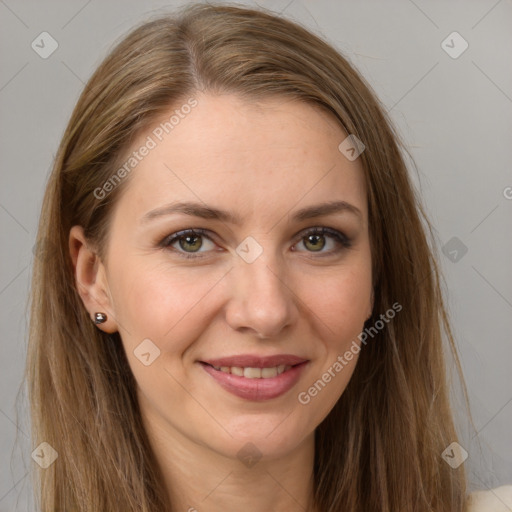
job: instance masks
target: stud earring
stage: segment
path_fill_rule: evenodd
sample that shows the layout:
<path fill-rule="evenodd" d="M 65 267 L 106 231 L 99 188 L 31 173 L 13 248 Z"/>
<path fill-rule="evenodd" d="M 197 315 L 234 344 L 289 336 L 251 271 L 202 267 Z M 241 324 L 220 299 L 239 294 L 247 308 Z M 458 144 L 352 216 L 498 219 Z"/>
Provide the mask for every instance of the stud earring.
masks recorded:
<path fill-rule="evenodd" d="M 106 322 L 107 318 L 107 315 L 103 313 L 99 312 L 98 312 L 94 314 L 94 323 L 97 325 Z"/>

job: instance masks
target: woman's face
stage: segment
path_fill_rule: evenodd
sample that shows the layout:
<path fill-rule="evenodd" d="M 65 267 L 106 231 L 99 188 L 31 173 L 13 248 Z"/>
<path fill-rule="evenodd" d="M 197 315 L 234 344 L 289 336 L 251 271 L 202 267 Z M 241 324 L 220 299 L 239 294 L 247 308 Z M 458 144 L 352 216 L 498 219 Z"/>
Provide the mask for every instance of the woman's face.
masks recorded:
<path fill-rule="evenodd" d="M 366 195 L 363 171 L 359 159 L 349 160 L 337 148 L 347 136 L 330 116 L 307 104 L 280 98 L 267 99 L 256 105 L 233 95 L 197 95 L 197 106 L 181 110 L 180 120 L 167 132 L 160 126 L 174 114 L 171 110 L 135 141 L 131 150 L 138 152 L 138 161 L 114 210 L 106 258 L 94 286 L 96 297 L 105 297 L 101 310 L 110 315 L 105 330 L 119 330 L 130 365 L 138 385 L 138 398 L 146 425 L 166 439 L 179 439 L 233 458 L 248 441 L 271 458 L 288 453 L 311 435 L 344 391 L 356 365 L 359 343 L 357 338 L 372 308 L 371 263 Z M 325 205 L 338 203 L 338 208 L 322 212 Z M 349 350 L 354 356 L 349 360 L 343 356 Z M 194 233 L 174 234 L 191 229 Z M 149 150 L 138 151 L 144 144 Z"/>

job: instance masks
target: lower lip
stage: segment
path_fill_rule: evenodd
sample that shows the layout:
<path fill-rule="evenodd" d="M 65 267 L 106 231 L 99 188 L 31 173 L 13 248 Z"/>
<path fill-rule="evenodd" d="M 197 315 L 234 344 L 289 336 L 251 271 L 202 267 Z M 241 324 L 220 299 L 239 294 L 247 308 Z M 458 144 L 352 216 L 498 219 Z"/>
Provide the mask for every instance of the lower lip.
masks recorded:
<path fill-rule="evenodd" d="M 308 362 L 306 361 L 274 377 L 268 378 L 258 378 L 252 379 L 234 375 L 220 371 L 205 363 L 200 363 L 204 370 L 214 378 L 224 389 L 241 398 L 254 401 L 263 401 L 278 397 L 290 390 L 298 381 L 302 372 Z"/>

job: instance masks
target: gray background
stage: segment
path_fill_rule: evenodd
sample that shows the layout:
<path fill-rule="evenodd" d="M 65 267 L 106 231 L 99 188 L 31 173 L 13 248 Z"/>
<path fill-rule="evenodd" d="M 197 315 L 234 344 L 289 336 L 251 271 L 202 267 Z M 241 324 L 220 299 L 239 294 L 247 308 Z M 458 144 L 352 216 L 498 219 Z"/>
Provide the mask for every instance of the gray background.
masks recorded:
<path fill-rule="evenodd" d="M 465 462 L 472 490 L 512 484 L 512 384 L 511 380 L 512 284 L 512 141 L 512 4 L 511 0 L 466 2 L 405 0 L 381 2 L 286 0 L 259 3 L 306 25 L 340 49 L 364 75 L 385 104 L 418 165 L 419 173 L 411 171 L 435 227 L 439 247 L 449 246 L 438 255 L 445 275 L 448 303 L 469 391 L 475 430 L 470 426 L 456 385 L 453 392 L 463 448 L 470 454 Z M 86 80 L 108 51 L 114 41 L 140 20 L 173 7 L 178 2 L 121 0 L 26 1 L 0 0 L 0 100 L 1 188 L 0 193 L 1 253 L 0 296 L 1 349 L 0 366 L 0 511 L 34 510 L 27 470 L 32 462 L 25 392 L 15 404 L 25 358 L 27 317 L 26 306 L 38 215 L 47 176 L 63 130 Z M 31 48 L 31 43 L 45 30 L 58 42 L 58 49 L 45 60 Z M 440 43 L 455 30 L 468 42 L 469 48 L 456 59 L 446 53 Z M 455 51 L 462 46 L 449 40 Z"/>

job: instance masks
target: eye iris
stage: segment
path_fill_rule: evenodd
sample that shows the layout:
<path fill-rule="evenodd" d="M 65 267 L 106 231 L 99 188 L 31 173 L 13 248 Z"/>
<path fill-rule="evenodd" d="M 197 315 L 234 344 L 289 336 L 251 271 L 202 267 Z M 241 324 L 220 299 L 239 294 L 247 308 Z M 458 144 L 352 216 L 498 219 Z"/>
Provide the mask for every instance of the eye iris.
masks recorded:
<path fill-rule="evenodd" d="M 306 237 L 305 246 L 307 247 L 308 242 L 313 244 L 313 251 L 317 251 L 322 249 L 325 245 L 325 237 L 322 235 L 315 234 L 311 234 Z M 321 238 L 321 242 L 320 244 L 318 243 Z"/>
<path fill-rule="evenodd" d="M 179 244 L 182 249 L 187 250 L 187 247 L 184 247 L 184 241 L 188 244 L 190 243 L 196 247 L 192 247 L 192 252 L 195 252 L 201 248 L 202 244 L 201 240 L 200 242 L 201 237 L 196 235 L 188 235 L 181 237 L 179 240 Z M 190 240 L 196 240 L 195 244 L 190 242 Z M 199 243 L 196 242 L 199 241 Z"/>

